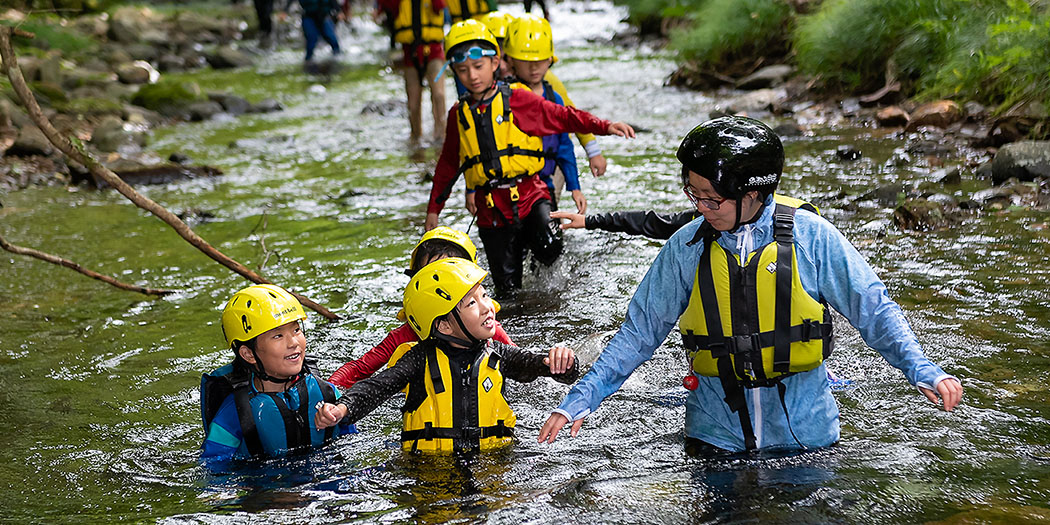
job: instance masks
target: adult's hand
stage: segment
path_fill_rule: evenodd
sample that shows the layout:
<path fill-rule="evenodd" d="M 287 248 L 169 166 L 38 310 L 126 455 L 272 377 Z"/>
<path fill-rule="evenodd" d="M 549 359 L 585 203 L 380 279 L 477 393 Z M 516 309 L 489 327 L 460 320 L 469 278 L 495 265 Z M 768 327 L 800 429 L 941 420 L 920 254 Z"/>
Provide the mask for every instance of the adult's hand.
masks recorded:
<path fill-rule="evenodd" d="M 553 443 L 557 436 L 564 426 L 568 423 L 568 419 L 563 415 L 559 413 L 552 413 L 551 415 L 541 428 L 538 438 L 538 443 Z M 570 433 L 571 437 L 576 437 L 582 426 L 584 420 L 582 418 L 573 422 Z"/>
<path fill-rule="evenodd" d="M 585 228 L 585 215 L 581 213 L 574 213 L 562 211 L 552 211 L 549 216 L 553 219 L 568 219 L 569 223 L 563 223 L 560 225 L 561 229 L 568 229 Z"/>
<path fill-rule="evenodd" d="M 629 125 L 622 122 L 613 122 L 608 126 L 607 134 L 614 134 L 626 138 L 635 138 L 635 130 Z"/>
<path fill-rule="evenodd" d="M 940 381 L 936 386 L 936 392 L 927 388 L 920 387 L 920 391 L 934 404 L 938 404 L 938 396 L 946 411 L 950 412 L 960 403 L 963 393 L 963 388 L 960 382 L 953 378 L 947 378 Z"/>
<path fill-rule="evenodd" d="M 607 167 L 607 161 L 601 153 L 589 159 L 589 166 L 593 176 L 596 177 L 600 177 L 605 174 Z"/>
<path fill-rule="evenodd" d="M 425 224 L 425 231 L 430 231 L 438 226 L 438 213 L 428 213 L 426 217 Z"/>

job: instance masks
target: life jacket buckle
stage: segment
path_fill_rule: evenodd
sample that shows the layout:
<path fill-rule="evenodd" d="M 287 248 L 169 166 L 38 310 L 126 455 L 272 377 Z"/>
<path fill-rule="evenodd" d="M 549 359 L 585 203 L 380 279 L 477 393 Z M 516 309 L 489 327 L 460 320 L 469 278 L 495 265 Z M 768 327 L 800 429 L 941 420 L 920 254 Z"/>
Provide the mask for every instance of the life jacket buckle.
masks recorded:
<path fill-rule="evenodd" d="M 510 200 L 513 202 L 517 202 L 520 198 L 517 184 L 514 185 L 509 188 L 510 196 Z"/>
<path fill-rule="evenodd" d="M 487 193 L 485 197 L 485 201 L 488 208 L 493 208 L 495 207 L 494 202 L 494 200 L 491 193 Z"/>

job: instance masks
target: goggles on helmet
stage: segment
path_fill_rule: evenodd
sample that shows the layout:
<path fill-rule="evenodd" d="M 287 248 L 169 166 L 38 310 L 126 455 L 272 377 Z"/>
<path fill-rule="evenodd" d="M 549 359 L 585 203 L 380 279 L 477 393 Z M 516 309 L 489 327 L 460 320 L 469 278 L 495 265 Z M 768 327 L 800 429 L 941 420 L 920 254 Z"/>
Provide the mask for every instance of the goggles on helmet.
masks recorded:
<path fill-rule="evenodd" d="M 457 53 L 448 60 L 455 65 L 463 62 L 468 59 L 476 60 L 486 56 L 495 56 L 497 52 L 491 49 L 483 49 L 480 47 L 475 46 L 470 48 L 465 51 Z"/>

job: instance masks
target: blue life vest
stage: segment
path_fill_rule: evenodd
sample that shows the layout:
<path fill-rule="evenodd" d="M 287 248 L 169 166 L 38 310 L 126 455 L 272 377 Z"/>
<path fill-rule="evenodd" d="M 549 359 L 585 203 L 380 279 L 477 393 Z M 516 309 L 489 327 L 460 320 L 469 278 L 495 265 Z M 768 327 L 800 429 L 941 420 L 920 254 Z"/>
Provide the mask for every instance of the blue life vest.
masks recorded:
<path fill-rule="evenodd" d="M 245 447 L 252 456 L 277 456 L 287 450 L 305 446 L 319 446 L 333 439 L 335 426 L 319 431 L 313 425 L 317 402 L 333 403 L 337 400 L 333 385 L 316 378 L 316 370 L 312 361 L 306 361 L 298 379 L 285 392 L 257 392 L 252 385 L 253 374 L 245 370 L 240 370 L 231 363 L 202 376 L 201 389 L 201 412 L 205 433 L 225 399 L 233 393 Z"/>

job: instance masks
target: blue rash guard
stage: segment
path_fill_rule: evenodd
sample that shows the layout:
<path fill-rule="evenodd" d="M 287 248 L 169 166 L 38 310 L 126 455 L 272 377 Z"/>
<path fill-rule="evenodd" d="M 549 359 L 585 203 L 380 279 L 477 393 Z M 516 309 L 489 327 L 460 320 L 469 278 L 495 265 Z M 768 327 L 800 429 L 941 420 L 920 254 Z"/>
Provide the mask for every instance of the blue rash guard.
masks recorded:
<path fill-rule="evenodd" d="M 890 364 L 902 371 L 911 385 L 934 389 L 941 380 L 953 378 L 926 358 L 899 306 L 889 297 L 885 286 L 856 249 L 832 224 L 815 214 L 800 210 L 795 214 L 794 239 L 802 287 L 812 298 L 822 297 L 857 328 L 865 342 L 880 353 Z M 688 245 L 705 219 L 701 217 L 687 224 L 670 238 L 650 267 L 629 304 L 625 321 L 586 375 L 572 388 L 556 411 L 574 422 L 596 410 L 602 401 L 617 390 L 638 366 L 652 357 L 687 307 L 704 243 Z M 790 428 L 775 387 L 744 390 L 758 448 L 799 448 L 791 432 L 807 448 L 830 446 L 840 439 L 839 411 L 829 386 L 826 368 L 823 364 L 814 369 L 784 378 Z M 687 395 L 685 435 L 730 451 L 745 451 L 745 443 L 738 416 L 729 410 L 719 378 L 698 376 L 699 387 Z M 755 223 L 741 226 L 735 233 L 723 232 L 716 242 L 731 253 L 745 255 L 773 241 L 773 204 L 769 196 L 760 218 Z"/>
<path fill-rule="evenodd" d="M 201 458 L 209 463 L 226 461 L 235 458 L 246 458 L 251 457 L 244 439 L 235 402 L 235 394 L 230 394 L 223 401 L 218 411 L 209 424 L 206 438 L 202 446 Z M 265 425 L 260 423 L 257 416 L 257 428 L 264 447 L 267 451 L 277 451 L 272 455 L 278 455 L 283 452 L 285 440 L 285 425 L 277 409 L 270 407 L 273 403 L 263 399 L 268 396 L 256 396 L 257 392 L 252 381 L 252 407 L 266 410 Z M 290 388 L 286 391 L 278 394 L 290 409 L 296 412 L 300 407 L 300 397 L 296 388 Z M 313 426 L 313 419 L 316 411 L 312 403 L 308 408 L 308 424 L 311 430 L 310 442 L 316 446 L 323 443 L 324 431 L 317 431 Z M 356 433 L 356 427 L 351 424 L 339 424 L 333 433 L 333 437 Z M 304 381 L 320 381 L 312 375 L 306 375 Z M 332 386 L 337 400 L 341 394 L 338 389 Z M 306 399 L 307 404 L 312 400 Z"/>

